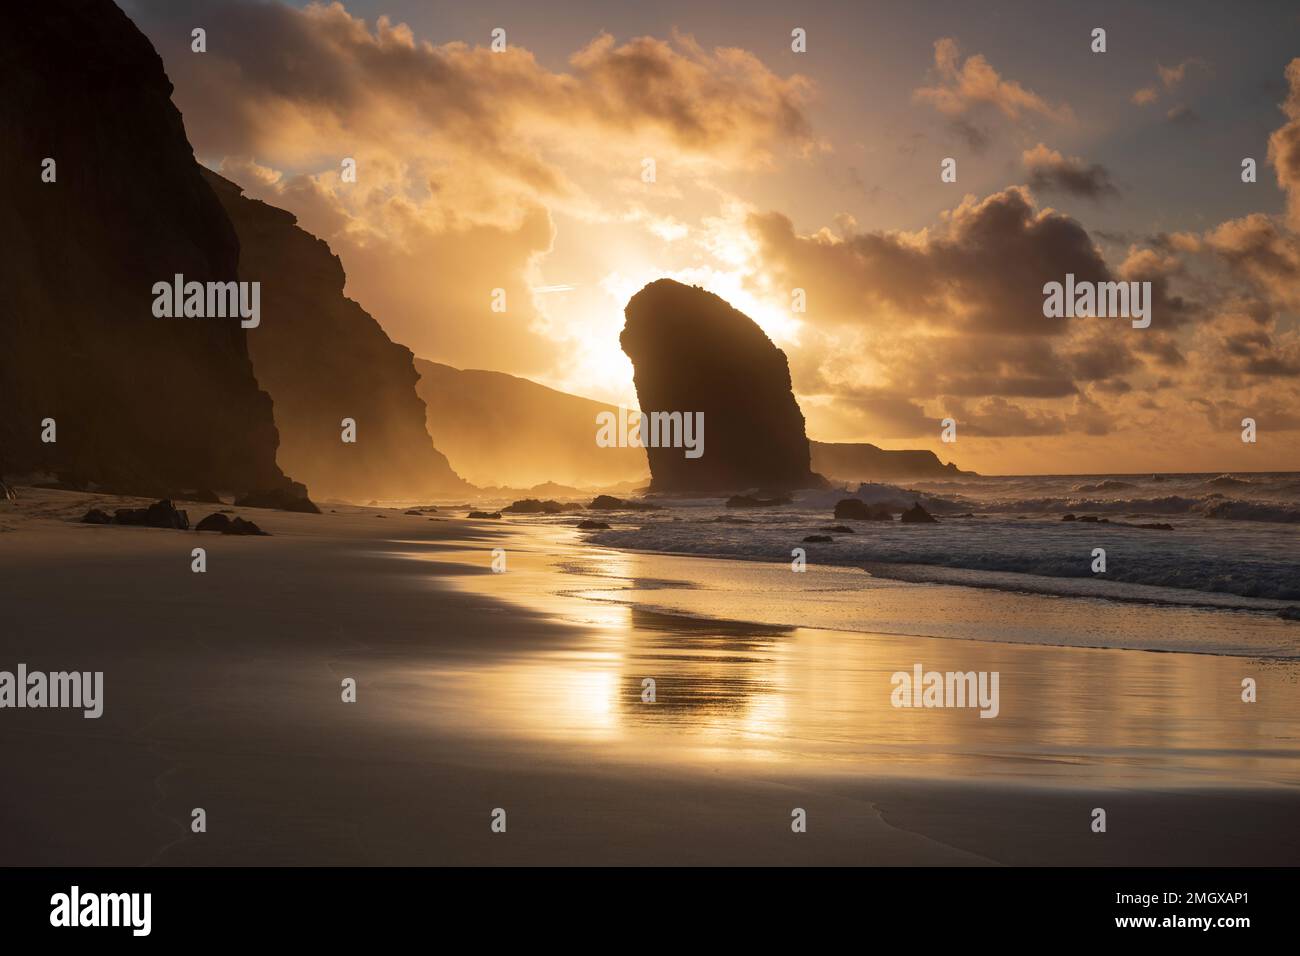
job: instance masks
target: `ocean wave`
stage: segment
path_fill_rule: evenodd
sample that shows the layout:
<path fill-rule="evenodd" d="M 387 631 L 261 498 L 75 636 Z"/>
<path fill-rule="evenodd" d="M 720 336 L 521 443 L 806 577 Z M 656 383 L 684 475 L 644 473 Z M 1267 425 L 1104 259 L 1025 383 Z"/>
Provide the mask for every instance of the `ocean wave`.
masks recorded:
<path fill-rule="evenodd" d="M 915 526 L 892 522 L 850 522 L 853 532 L 832 532 L 830 541 L 805 541 L 814 531 L 826 532 L 827 512 L 796 510 L 760 516 L 746 526 L 700 520 L 676 520 L 657 514 L 636 523 L 593 534 L 591 542 L 620 548 L 766 561 L 788 561 L 792 548 L 804 547 L 809 561 L 851 567 L 901 565 L 956 569 L 987 577 L 996 588 L 995 575 L 1011 574 L 1032 576 L 1041 580 L 1068 579 L 1235 596 L 1263 602 L 1300 602 L 1300 558 L 1292 529 L 1276 524 L 1180 523 L 1171 530 L 1139 528 L 1123 522 L 1065 522 L 1020 514 L 948 517 L 936 525 Z M 1103 575 L 1092 571 L 1092 552 L 1097 546 L 1106 549 L 1109 564 Z M 1225 502 L 1224 507 L 1241 509 L 1243 502 Z"/>
<path fill-rule="evenodd" d="M 1013 499 L 975 503 L 968 499 L 948 501 L 922 496 L 922 502 L 929 510 L 931 502 L 948 510 L 975 510 L 1001 514 L 1099 513 L 1103 514 L 1158 515 L 1183 515 L 1226 520 L 1267 522 L 1288 524 L 1300 522 L 1300 506 L 1290 503 L 1228 498 L 1218 492 L 1196 497 L 1173 495 L 1154 497 L 1101 498 L 1068 496 Z"/>
<path fill-rule="evenodd" d="M 1075 487 L 1074 491 L 1079 493 L 1100 492 L 1135 488 L 1138 486 L 1130 482 L 1112 479 L 1108 479 L 1100 482 L 1089 484 L 1083 484 Z"/>
<path fill-rule="evenodd" d="M 1236 488 L 1249 487 L 1253 482 L 1228 474 L 1223 474 L 1204 482 L 1208 485 L 1214 487 L 1227 487 Z"/>

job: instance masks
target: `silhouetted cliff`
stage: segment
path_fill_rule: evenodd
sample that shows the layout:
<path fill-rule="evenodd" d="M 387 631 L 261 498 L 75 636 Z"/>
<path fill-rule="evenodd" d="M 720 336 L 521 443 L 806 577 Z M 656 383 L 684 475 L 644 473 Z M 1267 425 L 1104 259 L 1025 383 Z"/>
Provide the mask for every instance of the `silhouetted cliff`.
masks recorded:
<path fill-rule="evenodd" d="M 419 359 L 415 363 L 421 378 L 417 389 L 428 410 L 428 431 L 457 471 L 480 486 L 497 485 L 526 488 L 548 481 L 579 487 L 600 487 L 645 479 L 649 472 L 645 451 L 636 447 L 600 447 L 596 443 L 598 413 L 618 414 L 618 408 L 554 390 L 521 378 L 494 371 L 462 370 Z"/>
<path fill-rule="evenodd" d="M 280 437 L 279 464 L 311 488 L 313 495 L 351 499 L 412 498 L 467 491 L 468 487 L 434 446 L 426 427 L 426 407 L 416 391 L 417 375 L 410 350 L 392 342 L 377 321 L 344 293 L 345 275 L 340 261 L 325 242 L 298 227 L 292 213 L 244 196 L 239 186 L 210 171 L 204 171 L 234 224 L 240 243 L 239 278 L 261 282 L 261 324 L 247 335 L 258 383 L 270 393 Z M 341 422 L 348 417 L 356 423 L 356 442 L 344 443 Z"/>
<path fill-rule="evenodd" d="M 930 450 L 885 450 L 869 443 L 830 443 L 810 441 L 812 467 L 819 473 L 831 478 L 861 481 L 873 481 L 908 478 L 955 477 L 974 473 L 962 471 L 953 463 L 945 464 Z"/>
<path fill-rule="evenodd" d="M 786 355 L 772 343 L 754 321 L 712 293 L 665 279 L 650 283 L 628 301 L 620 344 L 632 361 L 641 412 L 703 413 L 703 455 L 689 458 L 682 447 L 650 447 L 647 452 L 652 475 L 652 492 L 708 492 L 815 487 L 825 482 L 810 470 L 810 454 L 802 414 L 794 398 Z"/>
<path fill-rule="evenodd" d="M 238 318 L 155 318 L 152 286 L 182 273 L 186 281 L 235 280 L 238 257 L 236 234 L 195 161 L 161 61 L 149 42 L 110 0 L 7 5 L 0 42 L 0 229 L 6 239 L 0 265 L 0 454 L 10 473 L 54 472 L 66 480 L 142 492 L 200 487 L 240 491 L 288 486 L 275 460 L 277 440 L 270 398 L 257 385 Z M 54 419 L 56 442 L 42 443 L 42 420 Z M 53 182 L 42 181 L 45 159 L 54 159 Z"/>

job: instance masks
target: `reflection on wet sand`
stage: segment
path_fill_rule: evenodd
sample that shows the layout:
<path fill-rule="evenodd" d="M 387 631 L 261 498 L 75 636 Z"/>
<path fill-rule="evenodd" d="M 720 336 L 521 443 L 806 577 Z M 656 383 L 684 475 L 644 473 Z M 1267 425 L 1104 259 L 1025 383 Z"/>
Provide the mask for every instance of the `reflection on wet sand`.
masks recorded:
<path fill-rule="evenodd" d="M 555 533 L 512 528 L 509 573 L 459 575 L 455 585 L 574 622 L 572 643 L 494 657 L 433 675 L 441 703 L 432 719 L 558 744 L 592 746 L 592 755 L 700 765 L 728 761 L 768 762 L 808 772 L 854 772 L 1029 777 L 1039 782 L 1252 785 L 1300 783 L 1300 697 L 1296 693 L 1300 664 L 1290 661 L 942 639 L 703 619 L 646 607 L 664 593 L 701 589 L 680 579 L 681 559 L 581 550 Z M 927 670 L 1000 672 L 1000 714 L 983 720 L 975 708 L 902 709 L 891 705 L 891 675 L 918 664 Z M 946 587 L 905 585 L 930 606 L 944 601 Z M 748 575 L 751 564 L 729 578 L 728 608 L 744 604 L 734 582 Z M 1249 676 L 1258 683 L 1258 703 L 1242 703 L 1241 684 Z M 481 564 L 481 555 L 466 552 L 437 559 Z M 721 562 L 687 559 L 703 573 Z"/>

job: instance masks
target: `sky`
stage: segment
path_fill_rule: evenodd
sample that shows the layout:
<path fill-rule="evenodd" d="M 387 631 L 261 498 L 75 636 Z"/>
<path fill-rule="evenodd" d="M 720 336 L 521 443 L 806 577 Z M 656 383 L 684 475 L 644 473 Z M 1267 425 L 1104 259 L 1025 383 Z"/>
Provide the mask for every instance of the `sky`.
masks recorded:
<path fill-rule="evenodd" d="M 350 294 L 416 355 L 460 367 L 501 370 L 592 398 L 635 406 L 631 365 L 617 345 L 627 298 L 664 275 L 708 288 L 754 318 L 786 353 L 810 438 L 924 449 L 986 474 L 1300 469 L 1300 9 L 1293 3 L 1078 4 L 1074 3 L 457 3 L 360 0 L 325 5 L 241 0 L 121 0 L 163 58 L 196 155 L 256 197 L 290 210 L 342 258 Z M 1139 330 L 1122 318 L 1044 318 L 1042 286 L 1066 276 L 1152 283 L 1152 325 Z M 957 421 L 957 442 L 939 441 L 944 418 Z M 191 51 L 192 28 L 206 30 L 207 52 Z M 1240 440 L 1245 417 L 1257 421 L 1258 441 Z M 1257 161 L 1257 182 L 1241 181 L 1245 157 Z M 1092 52 L 1095 27 L 1106 29 L 1106 52 Z M 943 160 L 955 159 L 956 182 L 941 181 Z M 356 160 L 356 182 L 341 176 L 343 158 Z M 505 290 L 505 312 L 492 312 L 493 290 Z M 793 50 L 794 29 L 804 30 L 806 49 Z"/>

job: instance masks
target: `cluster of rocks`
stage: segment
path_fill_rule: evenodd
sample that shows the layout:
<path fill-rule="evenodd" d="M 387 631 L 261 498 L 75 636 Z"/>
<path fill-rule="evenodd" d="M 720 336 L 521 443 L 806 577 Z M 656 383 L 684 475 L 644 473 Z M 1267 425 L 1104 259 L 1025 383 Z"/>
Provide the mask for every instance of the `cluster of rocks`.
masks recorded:
<path fill-rule="evenodd" d="M 894 511 L 901 511 L 899 520 L 903 523 L 937 523 L 936 519 L 918 502 L 913 504 L 910 508 L 902 509 L 884 504 L 871 504 L 856 498 L 848 498 L 837 502 L 834 511 L 834 518 L 845 520 L 884 521 L 892 522 Z M 819 528 L 818 531 L 842 534 L 851 534 L 856 533 L 854 528 L 841 524 Z M 802 539 L 806 543 L 830 543 L 834 539 L 828 534 L 813 534 Z"/>
<path fill-rule="evenodd" d="M 838 519 L 880 521 L 893 521 L 893 514 L 900 509 L 884 504 L 870 504 L 854 497 L 842 500 L 835 505 L 834 517 Z M 909 508 L 901 509 L 900 522 L 905 523 L 937 523 L 936 519 L 918 502 Z"/>
<path fill-rule="evenodd" d="M 232 517 L 218 511 L 206 517 L 195 526 L 195 531 L 208 531 L 231 535 L 268 535 L 253 522 L 236 516 Z"/>
<path fill-rule="evenodd" d="M 496 512 L 487 512 L 479 510 L 468 510 L 467 517 L 473 519 L 500 519 L 503 514 L 530 515 L 555 515 L 583 509 L 584 505 L 573 503 L 567 504 L 551 499 L 526 498 L 518 500 Z M 602 494 L 595 497 L 585 508 L 597 511 L 661 511 L 661 506 L 649 502 L 617 498 L 610 495 Z M 576 525 L 580 530 L 601 530 L 610 528 L 607 522 L 585 518 Z M 411 510 L 408 514 L 418 513 Z"/>
<path fill-rule="evenodd" d="M 144 508 L 116 509 L 113 516 L 98 508 L 90 508 L 81 520 L 82 523 L 102 525 L 118 525 L 183 530 L 190 530 L 190 523 L 187 510 L 177 509 L 169 499 L 162 499 Z M 197 531 L 210 531 L 225 534 L 254 535 L 266 535 L 254 522 L 217 512 L 205 517 L 193 529 Z"/>
<path fill-rule="evenodd" d="M 506 513 L 519 514 L 559 514 L 569 510 L 566 506 L 555 500 L 540 500 L 531 498 L 516 501 L 502 510 Z"/>
<path fill-rule="evenodd" d="M 420 517 L 427 517 L 431 514 L 438 513 L 438 507 L 430 505 L 409 509 L 404 512 L 405 515 Z M 441 520 L 439 519 L 430 517 L 429 520 Z"/>
<path fill-rule="evenodd" d="M 885 521 L 893 521 L 893 513 L 887 506 L 879 504 L 871 504 L 855 498 L 839 500 L 834 509 L 834 517 L 838 519 Z"/>
<path fill-rule="evenodd" d="M 99 509 L 91 508 L 82 519 L 83 523 L 104 525 L 111 524 L 185 530 L 191 528 L 186 510 L 175 508 L 171 500 L 162 499 L 144 508 L 117 509 L 112 516 Z"/>

